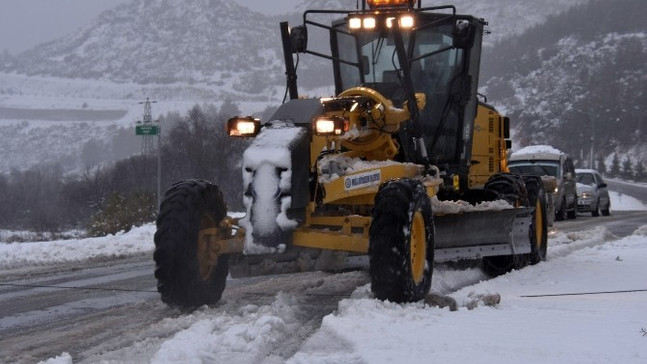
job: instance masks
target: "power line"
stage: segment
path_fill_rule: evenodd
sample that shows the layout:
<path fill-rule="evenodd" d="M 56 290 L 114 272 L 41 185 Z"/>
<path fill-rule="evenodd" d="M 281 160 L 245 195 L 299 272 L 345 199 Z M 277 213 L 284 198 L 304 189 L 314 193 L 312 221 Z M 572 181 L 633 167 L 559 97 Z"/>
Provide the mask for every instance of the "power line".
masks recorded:
<path fill-rule="evenodd" d="M 593 295 L 606 294 L 632 293 L 641 292 L 647 292 L 647 289 L 640 289 L 636 290 L 628 290 L 608 291 L 590 292 L 568 293 L 549 294 L 527 295 L 522 295 L 519 297 L 526 298 L 550 297 L 569 296 Z"/>

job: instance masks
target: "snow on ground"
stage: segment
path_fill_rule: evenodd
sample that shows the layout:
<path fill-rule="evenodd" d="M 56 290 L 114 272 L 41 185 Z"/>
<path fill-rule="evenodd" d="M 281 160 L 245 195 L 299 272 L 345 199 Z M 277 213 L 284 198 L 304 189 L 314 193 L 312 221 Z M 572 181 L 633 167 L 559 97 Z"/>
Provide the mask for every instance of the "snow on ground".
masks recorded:
<path fill-rule="evenodd" d="M 324 317 L 320 328 L 306 340 L 300 350 L 286 363 L 402 363 L 432 360 L 436 362 L 505 363 L 531 362 L 562 363 L 642 363 L 647 362 L 647 283 L 644 278 L 647 259 L 647 224 L 630 236 L 617 240 L 603 227 L 576 233 L 557 233 L 549 238 L 548 261 L 489 280 L 477 269 L 454 271 L 449 269 L 435 270 L 431 292 L 449 294 L 458 304 L 458 310 L 432 307 L 424 303 L 398 304 L 373 299 L 368 285 L 357 288 L 350 298 L 341 300 L 336 311 Z M 236 312 L 223 312 L 215 308 L 202 308 L 188 315 L 165 319 L 155 325 L 179 328 L 175 334 L 153 343 L 144 338 L 121 350 L 122 358 L 136 362 L 166 363 L 203 362 L 257 363 L 260 354 L 264 363 L 284 363 L 283 359 L 273 356 L 262 357 L 275 343 L 276 338 L 295 332 L 299 312 L 298 297 L 278 291 L 273 303 L 265 306 L 244 305 Z M 151 251 L 154 226 L 148 225 L 110 237 L 38 243 L 0 244 L 0 269 L 118 256 Z M 74 359 L 66 352 L 45 362 L 50 364 L 73 363 Z M 621 201 L 611 201 L 617 211 L 636 202 L 625 195 Z M 487 306 L 481 297 L 500 297 L 500 303 Z"/>
<path fill-rule="evenodd" d="M 634 198 L 630 196 L 610 191 L 609 196 L 611 200 L 611 209 L 618 211 L 642 211 L 647 209 L 646 205 Z"/>

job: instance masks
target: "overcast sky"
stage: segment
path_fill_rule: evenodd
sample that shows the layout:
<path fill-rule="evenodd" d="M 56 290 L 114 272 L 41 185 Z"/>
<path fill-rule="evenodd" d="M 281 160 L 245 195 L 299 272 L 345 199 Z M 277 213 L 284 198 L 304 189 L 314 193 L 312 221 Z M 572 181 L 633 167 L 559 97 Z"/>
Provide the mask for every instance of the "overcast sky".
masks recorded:
<path fill-rule="evenodd" d="M 0 52 L 6 50 L 15 55 L 36 45 L 62 36 L 73 32 L 80 27 L 88 23 L 101 12 L 107 9 L 130 0 L 0 0 Z M 278 14 L 285 13 L 294 8 L 302 0 L 232 0 L 249 8 L 253 7 L 259 12 L 270 14 Z"/>

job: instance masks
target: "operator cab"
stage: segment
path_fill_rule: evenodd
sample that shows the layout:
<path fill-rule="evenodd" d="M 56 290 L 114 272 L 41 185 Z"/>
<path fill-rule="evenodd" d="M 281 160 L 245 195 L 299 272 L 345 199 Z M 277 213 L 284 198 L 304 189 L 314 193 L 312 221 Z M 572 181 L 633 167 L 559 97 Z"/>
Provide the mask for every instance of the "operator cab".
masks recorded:
<path fill-rule="evenodd" d="M 478 103 L 476 95 L 484 20 L 469 16 L 457 15 L 454 6 L 426 7 L 414 6 L 414 1 L 368 1 L 363 2 L 361 10 L 343 12 L 346 16 L 335 21 L 329 26 L 310 20 L 307 16 L 321 12 L 316 10 L 306 11 L 303 24 L 328 29 L 330 33 L 331 56 L 326 58 L 332 59 L 336 94 L 353 87 L 362 86 L 372 88 L 393 102 L 394 106 L 402 108 L 405 102 L 416 93 L 424 93 L 427 101 L 423 109 L 413 113 L 417 120 L 412 120 L 397 137 L 401 140 L 410 139 L 414 133 L 424 138 L 429 161 L 449 173 L 467 174 L 472 134 L 472 127 Z M 399 159 L 414 162 L 420 162 L 413 143 L 402 142 L 404 155 L 400 155 Z M 400 51 L 397 45 L 398 38 L 402 39 L 404 45 Z M 332 11 L 320 11 L 326 15 Z M 319 57 L 323 54 L 311 52 Z M 305 48 L 299 51 L 309 53 Z"/>

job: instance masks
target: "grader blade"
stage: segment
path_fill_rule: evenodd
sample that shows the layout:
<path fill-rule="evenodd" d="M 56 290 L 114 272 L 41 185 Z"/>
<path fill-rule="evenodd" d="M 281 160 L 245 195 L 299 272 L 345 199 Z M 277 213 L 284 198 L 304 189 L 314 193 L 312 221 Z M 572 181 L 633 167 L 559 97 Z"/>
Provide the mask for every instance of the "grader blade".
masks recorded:
<path fill-rule="evenodd" d="M 529 228 L 532 221 L 533 208 L 517 208 L 497 211 L 481 211 L 458 214 L 435 215 L 435 261 L 441 261 L 478 258 L 486 256 L 491 256 L 530 253 L 530 246 Z"/>

